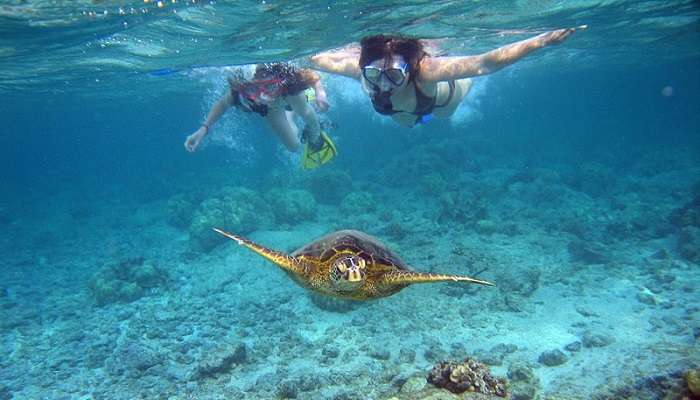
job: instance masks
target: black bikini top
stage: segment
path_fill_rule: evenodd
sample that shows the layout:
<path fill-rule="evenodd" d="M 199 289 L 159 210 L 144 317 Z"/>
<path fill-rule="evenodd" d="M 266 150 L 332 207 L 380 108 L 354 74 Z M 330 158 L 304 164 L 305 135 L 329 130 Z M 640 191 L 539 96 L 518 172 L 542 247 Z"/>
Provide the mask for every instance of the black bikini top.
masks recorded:
<path fill-rule="evenodd" d="M 414 84 L 414 88 L 416 99 L 416 106 L 413 112 L 409 112 L 398 110 L 394 110 L 390 97 L 392 92 L 379 92 L 371 96 L 372 105 L 377 112 L 383 115 L 391 115 L 402 112 L 414 115 L 416 116 L 416 123 L 422 120 L 423 116 L 431 114 L 436 107 L 442 107 L 449 103 L 452 99 L 455 86 L 454 81 L 449 81 L 450 92 L 447 100 L 441 105 L 436 105 L 436 96 L 427 96 Z"/>

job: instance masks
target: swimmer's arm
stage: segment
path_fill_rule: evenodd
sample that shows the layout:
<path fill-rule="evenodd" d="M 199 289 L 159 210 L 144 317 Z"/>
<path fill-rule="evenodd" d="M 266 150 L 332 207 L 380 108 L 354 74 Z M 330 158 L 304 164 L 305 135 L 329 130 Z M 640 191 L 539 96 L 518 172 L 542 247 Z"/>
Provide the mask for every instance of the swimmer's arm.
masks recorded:
<path fill-rule="evenodd" d="M 316 105 L 322 113 L 323 112 L 327 111 L 329 107 L 329 104 L 327 100 L 327 95 L 324 87 L 319 78 L 312 84 L 312 88 L 314 92 Z"/>
<path fill-rule="evenodd" d="M 351 46 L 340 50 L 334 50 L 321 53 L 310 57 L 312 68 L 322 71 L 341 75 L 357 79 L 360 77 L 359 57 L 359 53 L 356 48 Z"/>
<path fill-rule="evenodd" d="M 208 134 L 210 128 L 221 116 L 224 112 L 234 104 L 231 93 L 229 92 L 216 103 L 210 110 L 206 119 L 194 133 L 188 136 L 184 144 L 187 151 L 192 152 L 196 151 L 204 137 Z"/>
<path fill-rule="evenodd" d="M 560 43 L 575 32 L 575 28 L 568 28 L 548 32 L 522 41 L 516 42 L 476 56 L 448 57 L 425 57 L 421 63 L 420 79 L 424 81 L 430 81 L 434 82 L 459 79 L 489 74 L 499 70 L 521 59 L 534 51 L 546 46 Z"/>
<path fill-rule="evenodd" d="M 287 96 L 285 99 L 295 113 L 301 117 L 305 125 L 304 131 L 310 135 L 309 139 L 314 140 L 318 138 L 320 130 L 320 125 L 317 114 L 307 101 L 305 96 L 302 92 L 296 95 Z"/>
<path fill-rule="evenodd" d="M 201 126 L 206 128 L 206 134 L 211 126 L 217 122 L 220 118 L 229 108 L 233 106 L 234 100 L 230 91 L 213 105 L 209 112 L 205 121 Z"/>

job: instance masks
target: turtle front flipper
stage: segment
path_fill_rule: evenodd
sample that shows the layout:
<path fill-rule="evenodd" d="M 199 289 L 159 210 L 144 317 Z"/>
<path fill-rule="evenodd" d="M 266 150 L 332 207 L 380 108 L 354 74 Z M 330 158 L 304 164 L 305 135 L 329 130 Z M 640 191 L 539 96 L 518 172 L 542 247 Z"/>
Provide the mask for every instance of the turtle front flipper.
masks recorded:
<path fill-rule="evenodd" d="M 447 282 L 463 282 L 479 284 L 489 286 L 495 286 L 495 284 L 487 281 L 481 280 L 466 276 L 441 274 L 426 273 L 401 270 L 403 271 L 395 271 L 388 273 L 383 277 L 382 282 L 384 285 L 391 286 L 402 286 L 420 283 Z"/>
<path fill-rule="evenodd" d="M 297 275 L 306 275 L 306 267 L 300 260 L 288 254 L 267 248 L 247 239 L 222 230 L 214 227 L 213 230 L 222 235 L 237 242 L 239 244 L 249 249 L 277 265 L 286 271 L 290 272 Z"/>

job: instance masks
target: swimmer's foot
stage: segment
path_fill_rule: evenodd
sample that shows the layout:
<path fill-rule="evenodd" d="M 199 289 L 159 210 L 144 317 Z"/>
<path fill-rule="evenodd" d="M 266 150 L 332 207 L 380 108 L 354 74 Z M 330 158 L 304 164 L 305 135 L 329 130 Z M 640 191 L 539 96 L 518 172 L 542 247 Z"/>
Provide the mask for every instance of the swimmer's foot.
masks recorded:
<path fill-rule="evenodd" d="M 325 132 L 321 131 L 319 137 L 312 143 L 306 143 L 304 147 L 302 158 L 302 167 L 305 169 L 314 169 L 328 162 L 337 155 L 337 150 L 334 144 L 330 138 Z"/>
<path fill-rule="evenodd" d="M 321 135 L 319 133 L 319 135 L 316 139 L 312 141 L 310 140 L 308 144 L 309 150 L 313 152 L 317 152 L 322 149 L 323 145 L 324 145 L 324 141 Z"/>

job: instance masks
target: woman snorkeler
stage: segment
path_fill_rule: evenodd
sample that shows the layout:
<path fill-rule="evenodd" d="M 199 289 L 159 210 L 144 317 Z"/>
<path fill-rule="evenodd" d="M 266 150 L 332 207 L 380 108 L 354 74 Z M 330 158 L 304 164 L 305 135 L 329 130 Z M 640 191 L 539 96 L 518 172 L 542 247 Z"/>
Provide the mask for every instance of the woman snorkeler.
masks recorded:
<path fill-rule="evenodd" d="M 310 57 L 315 69 L 359 79 L 378 113 L 390 116 L 401 125 L 409 127 L 426 122 L 433 116 L 440 118 L 450 118 L 470 89 L 473 82 L 468 78 L 492 73 L 519 60 L 534 51 L 547 46 L 560 43 L 574 33 L 574 28 L 551 31 L 522 41 L 510 44 L 479 55 L 469 56 L 432 57 L 425 50 L 425 41 L 393 35 L 376 35 L 363 38 L 358 49 L 355 44 L 339 50 L 329 51 Z"/>
<path fill-rule="evenodd" d="M 306 168 L 315 168 L 328 161 L 338 153 L 330 139 L 321 129 L 318 116 L 309 103 L 305 91 L 309 88 L 313 89 L 316 106 L 321 111 L 326 111 L 329 107 L 324 89 L 317 73 L 307 69 L 299 69 L 287 63 L 273 63 L 271 64 L 258 64 L 252 77 L 245 78 L 242 72 L 228 79 L 230 90 L 211 108 L 205 121 L 194 133 L 188 136 L 184 144 L 187 151 L 194 152 L 213 124 L 231 107 L 235 107 L 243 111 L 256 113 L 264 119 L 273 132 L 290 152 L 297 152 L 301 147 L 299 129 L 294 121 L 295 114 L 305 122 L 301 138 L 305 143 L 301 164 Z"/>

